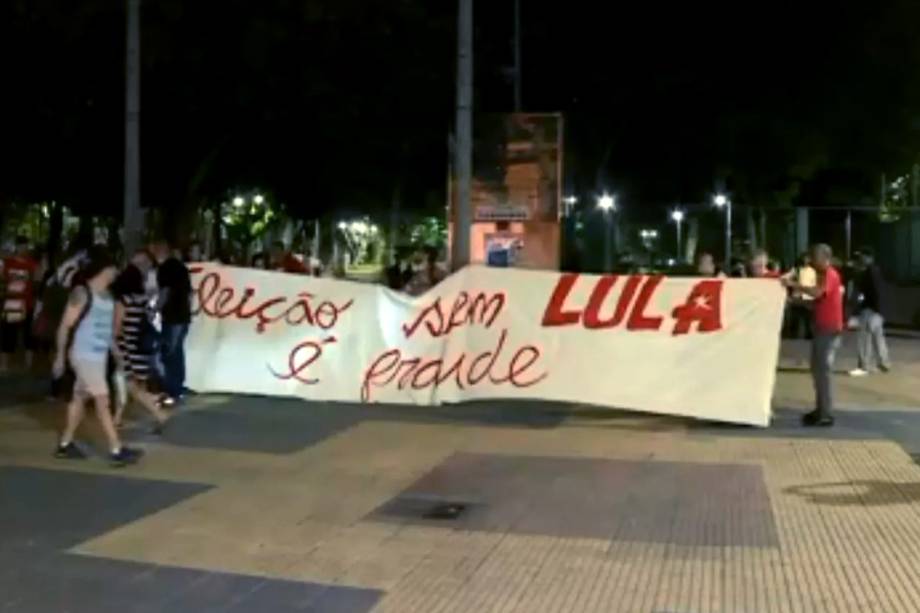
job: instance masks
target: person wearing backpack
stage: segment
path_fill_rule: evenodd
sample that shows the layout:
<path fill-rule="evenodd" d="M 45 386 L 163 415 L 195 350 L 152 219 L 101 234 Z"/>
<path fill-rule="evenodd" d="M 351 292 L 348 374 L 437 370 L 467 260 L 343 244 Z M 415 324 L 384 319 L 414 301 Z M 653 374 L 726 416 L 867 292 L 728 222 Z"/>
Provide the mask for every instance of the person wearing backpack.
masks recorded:
<path fill-rule="evenodd" d="M 148 309 L 148 294 L 145 288 L 145 278 L 153 266 L 153 256 L 143 249 L 135 253 L 127 267 L 117 277 L 112 287 L 115 298 L 115 334 L 121 354 L 124 360 L 128 396 L 137 402 L 157 420 L 152 433 L 161 435 L 169 416 L 158 405 L 156 396 L 147 388 L 151 367 L 152 354 L 157 345 L 156 332 L 150 320 Z M 118 405 L 115 415 L 116 426 L 121 425 L 125 404 Z"/>
<path fill-rule="evenodd" d="M 113 260 L 103 248 L 93 247 L 84 270 L 85 282 L 72 289 L 57 335 L 57 350 L 53 370 L 55 378 L 63 377 L 68 363 L 74 374 L 74 389 L 67 411 L 66 423 L 54 455 L 60 459 L 82 459 L 87 456 L 72 440 L 85 415 L 85 403 L 91 399 L 94 404 L 96 417 L 109 444 L 109 458 L 112 465 L 120 467 L 137 462 L 143 452 L 122 445 L 112 419 L 107 368 L 110 354 L 114 354 L 116 362 L 120 361 L 114 334 L 114 301 L 109 289 L 117 273 Z"/>

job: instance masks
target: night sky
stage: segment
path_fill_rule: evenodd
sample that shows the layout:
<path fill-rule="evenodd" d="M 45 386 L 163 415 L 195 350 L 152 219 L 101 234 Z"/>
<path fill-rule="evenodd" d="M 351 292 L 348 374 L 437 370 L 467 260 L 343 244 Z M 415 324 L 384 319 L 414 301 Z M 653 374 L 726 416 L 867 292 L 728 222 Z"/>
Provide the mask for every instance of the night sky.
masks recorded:
<path fill-rule="evenodd" d="M 914 163 L 920 114 L 920 42 L 911 24 L 920 23 L 920 4 L 901 0 L 871 3 L 842 0 L 835 3 L 767 2 L 651 3 L 523 0 L 524 110 L 566 112 L 567 190 L 586 194 L 603 188 L 617 192 L 623 205 L 658 215 L 663 206 L 704 201 L 717 186 L 728 188 L 738 200 L 756 204 L 861 204 L 875 196 L 880 172 L 904 172 Z M 348 211 L 384 211 L 397 191 L 407 209 L 438 211 L 444 200 L 448 134 L 454 113 L 455 2 L 399 0 L 307 0 L 217 1 L 147 0 L 143 13 L 142 154 L 144 205 L 178 209 L 222 197 L 234 187 L 262 187 L 305 217 Z M 122 193 L 124 4 L 121 0 L 9 0 L 0 6 L 0 45 L 2 76 L 0 203 L 14 199 L 56 199 L 93 212 L 118 212 Z M 476 110 L 509 111 L 513 100 L 506 69 L 511 63 L 512 0 L 476 2 Z"/>

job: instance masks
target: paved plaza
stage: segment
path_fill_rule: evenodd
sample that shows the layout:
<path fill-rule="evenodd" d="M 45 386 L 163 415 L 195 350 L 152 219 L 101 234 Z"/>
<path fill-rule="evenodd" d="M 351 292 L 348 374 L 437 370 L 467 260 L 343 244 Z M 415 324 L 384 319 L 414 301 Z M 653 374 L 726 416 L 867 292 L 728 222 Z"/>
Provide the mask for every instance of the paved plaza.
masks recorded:
<path fill-rule="evenodd" d="M 50 457 L 63 407 L 42 399 L 42 389 L 26 378 L 0 380 L 0 612 L 394 612 L 399 613 L 588 611 L 638 613 L 920 612 L 920 465 L 920 339 L 892 338 L 896 370 L 889 375 L 863 379 L 837 378 L 840 409 L 834 430 L 805 430 L 797 422 L 812 402 L 802 343 L 785 343 L 778 377 L 773 428 L 757 429 L 551 403 L 493 402 L 438 408 L 342 405 L 247 397 L 199 396 L 179 411 L 162 440 L 149 435 L 141 417 L 125 436 L 148 452 L 141 465 L 111 470 L 101 457 L 61 462 Z M 852 339 L 838 364 L 843 372 L 854 365 Z M 81 440 L 101 442 L 98 432 L 89 426 Z"/>

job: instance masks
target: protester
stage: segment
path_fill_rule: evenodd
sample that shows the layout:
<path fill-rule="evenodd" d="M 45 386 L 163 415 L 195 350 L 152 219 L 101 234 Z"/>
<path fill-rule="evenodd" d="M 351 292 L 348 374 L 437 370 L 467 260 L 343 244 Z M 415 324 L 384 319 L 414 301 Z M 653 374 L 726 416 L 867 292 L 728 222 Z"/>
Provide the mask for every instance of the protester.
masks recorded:
<path fill-rule="evenodd" d="M 414 297 L 422 294 L 442 281 L 447 276 L 447 272 L 438 264 L 438 258 L 439 252 L 437 248 L 432 246 L 427 246 L 416 255 L 416 262 L 419 267 L 403 290 Z"/>
<path fill-rule="evenodd" d="M 733 259 L 730 266 L 730 276 L 734 278 L 743 278 L 747 276 L 747 268 L 744 261 L 740 259 Z"/>
<path fill-rule="evenodd" d="M 269 269 L 269 259 L 268 255 L 264 252 L 258 252 L 251 257 L 250 262 L 250 268 L 261 270 L 265 270 Z"/>
<path fill-rule="evenodd" d="M 755 278 L 770 278 L 777 279 L 780 275 L 771 268 L 768 254 L 764 249 L 759 249 L 754 251 L 750 259 L 748 269 L 748 276 Z"/>
<path fill-rule="evenodd" d="M 883 285 L 880 271 L 871 251 L 863 249 L 860 254 L 860 271 L 856 278 L 855 291 L 860 297 L 856 307 L 856 313 L 858 320 L 857 337 L 858 367 L 850 372 L 850 376 L 866 376 L 880 370 L 887 373 L 891 367 L 888 348 L 884 330 L 884 319 L 881 313 L 881 292 Z"/>
<path fill-rule="evenodd" d="M 276 271 L 294 274 L 309 274 L 307 266 L 295 256 L 292 252 L 287 249 L 282 241 L 277 241 L 273 243 L 269 253 L 269 268 Z"/>
<path fill-rule="evenodd" d="M 55 271 L 50 258 L 45 249 L 35 249 L 34 258 L 38 265 L 35 278 L 35 304 L 31 326 L 31 331 L 33 347 L 33 352 L 46 360 L 53 350 L 55 331 L 45 313 L 45 300 L 48 288 L 53 279 Z M 54 325 L 60 322 L 56 320 Z"/>
<path fill-rule="evenodd" d="M 149 391 L 148 386 L 152 353 L 157 344 L 157 333 L 148 315 L 149 296 L 144 284 L 147 274 L 153 267 L 153 256 L 142 250 L 135 253 L 129 264 L 116 279 L 112 287 L 115 300 L 114 328 L 126 375 L 128 396 L 137 402 L 154 417 L 156 424 L 153 430 L 154 434 L 161 434 L 168 417 L 158 405 L 156 396 Z M 121 424 L 126 405 L 119 403 L 115 415 L 116 427 Z"/>
<path fill-rule="evenodd" d="M 819 244 L 812 247 L 812 262 L 817 274 L 817 284 L 812 287 L 806 287 L 789 278 L 783 278 L 784 284 L 795 292 L 806 294 L 814 297 L 814 332 L 811 355 L 811 369 L 816 395 L 816 409 L 802 417 L 805 426 L 832 426 L 834 422 L 833 414 L 833 401 L 832 378 L 834 362 L 844 328 L 843 301 L 843 287 L 839 272 L 831 265 L 832 251 L 828 245 Z"/>
<path fill-rule="evenodd" d="M 803 292 L 790 292 L 788 316 L 789 322 L 787 327 L 791 338 L 812 339 L 812 321 L 813 315 L 812 308 L 814 300 L 812 296 Z M 799 259 L 796 267 L 790 274 L 800 286 L 807 288 L 815 287 L 817 283 L 817 274 L 811 263 L 811 255 L 805 252 Z"/>
<path fill-rule="evenodd" d="M 228 251 L 224 249 L 221 249 L 216 251 L 210 261 L 210 262 L 219 264 L 224 265 L 233 265 L 233 258 Z"/>
<path fill-rule="evenodd" d="M 383 282 L 389 288 L 393 290 L 402 290 L 410 281 L 413 274 L 409 257 L 408 249 L 404 246 L 396 247 L 393 263 L 385 269 Z"/>
<path fill-rule="evenodd" d="M 201 244 L 194 240 L 189 246 L 184 260 L 189 263 L 198 263 L 206 260 Z"/>
<path fill-rule="evenodd" d="M 724 276 L 716 265 L 714 256 L 710 253 L 705 251 L 699 253 L 697 257 L 697 275 L 703 277 L 722 277 Z"/>
<path fill-rule="evenodd" d="M 158 241 L 152 245 L 152 253 L 158 265 L 157 272 L 157 292 L 156 309 L 160 315 L 162 328 L 160 339 L 158 366 L 164 388 L 161 403 L 167 406 L 172 406 L 181 399 L 184 393 L 185 375 L 185 359 L 184 344 L 191 320 L 191 283 L 189 271 L 185 264 L 171 252 L 170 245 L 165 241 Z"/>
<path fill-rule="evenodd" d="M 36 285 L 39 273 L 39 266 L 30 253 L 29 239 L 19 235 L 15 240 L 15 250 L 10 256 L 3 259 L 3 284 L 4 290 L 0 322 L 0 372 L 5 372 L 9 370 L 12 357 L 17 354 L 20 349 L 24 350 L 26 368 L 31 369 L 33 359 L 32 324 L 36 299 Z"/>
<path fill-rule="evenodd" d="M 306 265 L 310 275 L 316 277 L 322 277 L 323 273 L 323 265 L 321 260 L 313 254 L 312 250 L 308 249 L 304 256 L 304 262 Z"/>
<path fill-rule="evenodd" d="M 63 378 L 68 363 L 73 372 L 74 380 L 73 394 L 67 409 L 67 421 L 54 456 L 61 459 L 81 459 L 86 457 L 73 441 L 77 429 L 84 417 L 86 400 L 93 399 L 96 417 L 109 444 L 110 462 L 115 466 L 122 466 L 136 462 L 142 456 L 142 452 L 122 445 L 112 419 L 107 371 L 110 354 L 115 355 L 116 363 L 120 360 L 114 337 L 114 301 L 108 289 L 118 272 L 110 256 L 102 248 L 93 248 L 85 269 L 86 282 L 72 290 L 57 336 L 57 352 L 53 368 L 55 378 Z"/>
<path fill-rule="evenodd" d="M 58 266 L 50 283 L 57 286 L 65 289 L 68 294 L 73 287 L 80 282 L 79 275 L 80 272 L 87 262 L 88 257 L 88 245 L 86 241 L 81 239 L 77 239 L 70 245 L 69 252 L 69 256 Z"/>

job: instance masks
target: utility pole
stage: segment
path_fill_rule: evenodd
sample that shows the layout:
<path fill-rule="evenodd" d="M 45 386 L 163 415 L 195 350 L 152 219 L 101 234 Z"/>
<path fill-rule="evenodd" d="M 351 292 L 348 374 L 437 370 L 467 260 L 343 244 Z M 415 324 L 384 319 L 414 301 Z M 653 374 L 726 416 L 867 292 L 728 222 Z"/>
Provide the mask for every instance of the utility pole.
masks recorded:
<path fill-rule="evenodd" d="M 126 88 L 125 123 L 124 210 L 124 234 L 123 239 L 125 251 L 128 256 L 141 245 L 144 221 L 140 203 L 140 146 L 139 142 L 141 49 L 140 24 L 141 0 L 127 0 Z"/>
<path fill-rule="evenodd" d="M 514 106 L 515 112 L 522 112 L 522 67 L 521 44 L 521 13 L 520 0 L 514 0 L 514 17 L 515 21 L 514 38 Z"/>
<path fill-rule="evenodd" d="M 470 237 L 472 221 L 471 200 L 472 165 L 472 117 L 473 95 L 473 0 L 458 0 L 459 7 L 458 18 L 458 52 L 457 75 L 455 168 L 457 175 L 457 196 L 455 204 L 454 227 L 452 246 L 452 269 L 459 270 L 470 262 Z"/>

